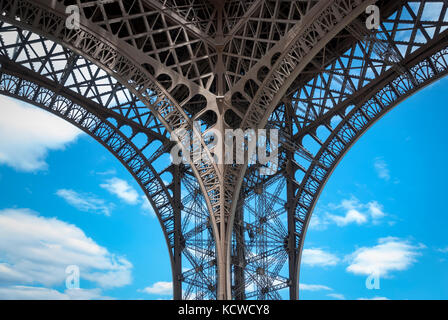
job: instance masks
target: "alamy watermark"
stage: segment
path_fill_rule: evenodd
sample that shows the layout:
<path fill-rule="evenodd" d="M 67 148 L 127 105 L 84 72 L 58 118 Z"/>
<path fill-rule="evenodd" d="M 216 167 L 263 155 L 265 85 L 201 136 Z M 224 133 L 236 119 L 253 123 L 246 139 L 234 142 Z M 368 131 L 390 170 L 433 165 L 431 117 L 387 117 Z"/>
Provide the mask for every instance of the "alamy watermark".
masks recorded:
<path fill-rule="evenodd" d="M 66 20 L 66 27 L 71 30 L 80 28 L 80 8 L 76 5 L 70 5 L 66 7 L 65 13 L 69 15 Z M 366 9 L 366 14 L 369 15 L 366 21 L 366 26 L 368 30 L 376 29 L 378 30 L 380 26 L 380 8 L 376 5 L 369 5 Z"/>
<path fill-rule="evenodd" d="M 378 272 L 374 272 L 368 277 L 367 278 L 365 284 L 367 289 L 370 290 L 379 290 L 380 288 L 380 275 Z"/>
<path fill-rule="evenodd" d="M 80 8 L 76 5 L 71 5 L 66 7 L 65 13 L 69 15 L 66 19 L 65 24 L 66 28 L 71 30 L 76 29 L 74 30 L 80 29 Z"/>
<path fill-rule="evenodd" d="M 200 122 L 194 121 L 194 129 L 190 131 L 183 129 L 176 130 L 171 136 L 171 140 L 178 142 L 171 150 L 171 161 L 175 164 L 203 163 L 208 164 L 213 163 L 218 165 L 225 164 L 245 164 L 252 165 L 256 164 L 260 165 L 260 175 L 272 175 L 276 173 L 278 168 L 278 138 L 279 134 L 277 129 L 248 129 L 244 131 L 241 129 L 226 129 L 224 135 L 218 130 L 213 128 L 201 133 L 201 127 Z"/>
<path fill-rule="evenodd" d="M 378 6 L 374 5 L 371 5 L 366 8 L 366 14 L 369 15 L 366 21 L 366 26 L 368 30 L 376 29 L 377 31 L 380 27 L 380 10 Z"/>
<path fill-rule="evenodd" d="M 80 287 L 80 271 L 79 266 L 75 265 L 70 265 L 66 268 L 65 272 L 67 275 L 65 283 L 67 289 L 79 289 Z"/>

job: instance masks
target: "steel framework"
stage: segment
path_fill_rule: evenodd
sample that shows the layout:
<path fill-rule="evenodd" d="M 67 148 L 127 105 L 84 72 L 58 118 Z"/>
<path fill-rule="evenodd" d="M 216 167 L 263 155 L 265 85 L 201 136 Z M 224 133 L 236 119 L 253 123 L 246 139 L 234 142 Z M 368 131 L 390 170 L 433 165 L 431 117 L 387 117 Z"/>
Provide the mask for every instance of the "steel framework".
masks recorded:
<path fill-rule="evenodd" d="M 0 0 L 0 93 L 24 100 L 55 114 L 83 130 L 107 148 L 131 173 L 147 196 L 157 215 L 166 238 L 171 260 L 173 279 L 174 299 L 298 299 L 300 259 L 308 223 L 320 193 L 335 167 L 350 148 L 369 127 L 408 96 L 448 73 L 448 1 L 302 0 L 94 0 Z M 208 158 L 218 151 L 208 145 L 202 134 L 213 129 L 222 132 L 229 128 L 254 129 L 272 128 L 280 131 L 279 162 L 275 175 L 260 175 L 260 165 L 219 164 L 204 160 L 179 165 L 169 164 L 169 152 L 177 142 L 173 134 L 178 129 L 184 129 L 198 139 Z M 365 24 L 367 7 L 375 3 L 381 11 L 380 29 L 368 30 Z M 66 7 L 71 5 L 80 7 L 80 28 L 67 27 Z M 200 122 L 201 130 L 193 126 L 194 120 Z"/>

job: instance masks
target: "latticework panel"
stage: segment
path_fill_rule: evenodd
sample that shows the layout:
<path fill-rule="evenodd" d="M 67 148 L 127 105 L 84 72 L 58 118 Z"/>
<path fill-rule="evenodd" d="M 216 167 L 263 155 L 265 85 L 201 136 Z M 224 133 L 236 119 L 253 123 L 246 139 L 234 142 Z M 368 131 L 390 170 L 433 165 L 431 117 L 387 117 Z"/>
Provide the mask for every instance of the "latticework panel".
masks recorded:
<path fill-rule="evenodd" d="M 113 0 L 107 1 L 73 0 L 48 1 L 42 0 L 0 0 L 0 56 L 2 93 L 28 101 L 58 115 L 84 130 L 108 148 L 128 169 L 141 185 L 158 215 L 166 236 L 172 260 L 175 297 L 189 299 L 235 298 L 240 299 L 278 299 L 287 297 L 297 299 L 300 256 L 311 213 L 321 191 L 334 168 L 354 142 L 379 118 L 409 95 L 447 73 L 447 1 L 301 0 L 208 1 L 204 0 Z M 200 144 L 208 158 L 175 166 L 170 164 L 169 152 L 176 141 L 170 141 L 175 130 L 184 129 L 192 138 L 214 129 L 222 132 L 229 128 L 278 129 L 280 145 L 277 173 L 270 176 L 260 174 L 260 165 L 213 164 L 207 161 L 216 150 L 201 137 Z M 379 30 L 367 30 L 365 8 L 376 3 L 381 10 L 381 21 Z M 67 29 L 65 7 L 69 5 L 78 5 L 81 13 L 80 29 Z M 198 152 L 197 147 L 183 146 L 182 152 Z M 195 131 L 192 121 L 199 121 L 201 129 Z"/>

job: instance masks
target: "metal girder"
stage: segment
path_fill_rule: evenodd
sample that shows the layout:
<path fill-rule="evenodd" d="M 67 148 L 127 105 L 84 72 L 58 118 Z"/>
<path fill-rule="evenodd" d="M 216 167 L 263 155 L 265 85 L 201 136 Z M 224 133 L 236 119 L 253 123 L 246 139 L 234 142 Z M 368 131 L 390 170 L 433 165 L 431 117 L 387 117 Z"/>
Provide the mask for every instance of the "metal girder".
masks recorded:
<path fill-rule="evenodd" d="M 21 83 L 35 83 L 29 87 L 44 88 L 79 105 L 84 116 L 98 119 L 125 142 L 109 149 L 119 158 L 128 147 L 135 151 L 125 166 L 139 157 L 155 177 L 141 184 L 158 214 L 169 245 L 173 269 L 174 297 L 189 299 L 279 299 L 287 287 L 291 299 L 297 299 L 300 258 L 307 225 L 319 194 L 338 161 L 362 133 L 391 107 L 416 90 L 445 74 L 445 41 L 447 1 L 297 0 L 210 1 L 206 0 L 57 0 L 0 0 L 1 37 L 0 60 L 2 71 L 16 96 L 23 99 Z M 259 165 L 226 165 L 190 160 L 188 164 L 160 169 L 151 165 L 168 153 L 175 142 L 168 140 L 177 129 L 185 129 L 198 139 L 208 158 L 218 150 L 208 146 L 202 136 L 204 131 L 216 130 L 222 133 L 228 128 L 273 128 L 281 130 L 278 171 L 274 176 L 260 176 Z M 382 22 L 380 30 L 370 31 L 364 28 L 365 8 L 374 2 L 381 8 Z M 81 10 L 80 29 L 67 29 L 65 8 L 76 4 Z M 428 19 L 427 4 L 437 4 L 440 11 L 439 17 Z M 146 143 L 137 147 L 135 140 L 140 133 L 147 137 Z M 136 172 L 130 169 L 137 181 L 146 180 L 142 170 Z M 172 177 L 168 186 L 161 181 L 167 172 Z M 45 106 L 50 111 L 59 101 L 53 99 Z M 115 138 L 96 138 L 106 145 Z M 200 132 L 193 125 L 194 120 L 202 123 Z M 183 152 L 197 151 L 183 146 Z"/>

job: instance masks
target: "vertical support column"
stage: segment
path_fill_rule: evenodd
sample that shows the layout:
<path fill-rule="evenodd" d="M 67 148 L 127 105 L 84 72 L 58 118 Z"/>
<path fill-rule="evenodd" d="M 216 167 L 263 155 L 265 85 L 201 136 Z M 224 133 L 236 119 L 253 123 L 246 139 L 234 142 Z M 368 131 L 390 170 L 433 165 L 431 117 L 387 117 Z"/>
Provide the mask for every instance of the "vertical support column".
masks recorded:
<path fill-rule="evenodd" d="M 173 174 L 173 184 L 174 212 L 174 250 L 173 255 L 174 259 L 173 276 L 173 300 L 182 300 L 182 255 L 183 245 L 182 240 L 181 217 L 182 206 L 181 195 L 181 180 L 183 172 L 182 171 L 180 165 L 173 165 L 172 176 Z"/>
<path fill-rule="evenodd" d="M 292 204 L 294 200 L 294 188 L 291 176 L 294 174 L 292 168 L 290 159 L 292 158 L 289 154 L 293 152 L 288 152 L 288 162 L 286 171 L 287 179 L 287 201 L 288 227 L 288 233 L 287 246 L 289 262 L 290 300 L 298 300 L 298 293 L 299 285 L 298 281 L 297 262 L 298 257 L 297 250 L 297 246 L 295 234 L 295 228 L 294 207 Z"/>
<path fill-rule="evenodd" d="M 241 193 L 235 213 L 234 228 L 235 238 L 234 259 L 233 258 L 234 266 L 234 298 L 237 300 L 246 300 L 245 291 L 245 277 L 244 272 L 246 264 L 245 259 L 245 247 L 244 224 L 244 197 Z"/>
<path fill-rule="evenodd" d="M 226 249 L 223 237 L 225 237 L 225 232 L 222 232 L 223 226 L 225 227 L 225 222 L 221 221 L 218 225 L 219 231 L 219 236 L 215 238 L 216 245 L 217 265 L 216 273 L 217 277 L 216 283 L 217 291 L 217 300 L 229 300 L 230 298 L 227 291 L 227 257 L 225 249 Z"/>
<path fill-rule="evenodd" d="M 226 216 L 225 207 L 225 196 L 226 192 L 224 184 L 224 179 L 222 179 L 219 189 L 220 197 L 220 216 L 217 224 L 218 228 L 219 238 L 215 239 L 217 248 L 217 300 L 232 300 L 231 291 L 231 261 L 228 250 L 228 245 L 231 240 L 231 235 L 227 235 L 228 223 L 229 217 Z M 217 52 L 217 62 L 215 66 L 215 70 L 217 82 L 217 95 L 219 98 L 223 97 L 225 89 L 224 74 L 226 69 L 223 60 L 224 37 L 223 28 L 223 19 L 224 1 L 217 1 L 213 2 L 217 9 L 217 15 L 216 19 L 217 27 L 215 39 Z M 224 118 L 224 110 L 221 98 L 217 106 L 218 121 L 214 128 L 220 131 L 223 137 L 225 129 Z M 225 163 L 218 166 L 221 174 L 225 175 Z"/>
<path fill-rule="evenodd" d="M 297 246 L 295 234 L 296 233 L 295 226 L 295 215 L 293 202 L 295 197 L 294 172 L 293 164 L 294 156 L 294 152 L 288 150 L 286 154 L 287 158 L 286 172 L 285 173 L 287 192 L 287 202 L 286 206 L 288 223 L 288 239 L 286 239 L 286 248 L 288 252 L 289 266 L 289 282 L 290 300 L 298 300 L 298 295 L 299 285 L 298 281 L 297 262 L 298 257 L 297 250 Z M 288 135 L 292 136 L 292 111 L 290 103 L 285 103 L 285 129 Z"/>

